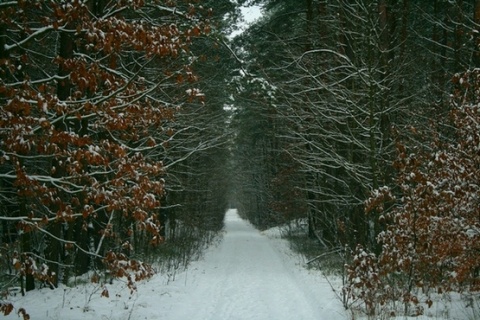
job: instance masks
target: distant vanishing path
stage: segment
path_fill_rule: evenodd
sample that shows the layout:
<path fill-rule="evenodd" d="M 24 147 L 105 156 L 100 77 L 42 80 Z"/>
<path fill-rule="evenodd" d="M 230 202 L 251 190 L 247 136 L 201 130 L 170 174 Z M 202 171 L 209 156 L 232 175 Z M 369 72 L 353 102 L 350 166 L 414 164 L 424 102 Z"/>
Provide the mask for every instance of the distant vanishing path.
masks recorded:
<path fill-rule="evenodd" d="M 317 274 L 309 274 L 307 270 L 303 270 L 283 251 L 278 239 L 271 239 L 261 233 L 239 217 L 236 210 L 229 210 L 225 217 L 226 233 L 219 246 L 210 250 L 202 261 L 193 264 L 184 283 L 178 285 L 181 291 L 170 296 L 174 302 L 164 316 L 169 319 L 219 320 L 233 319 L 312 319 L 321 320 L 344 319 L 340 303 L 335 297 L 328 283 Z M 177 282 L 184 281 L 178 278 Z"/>

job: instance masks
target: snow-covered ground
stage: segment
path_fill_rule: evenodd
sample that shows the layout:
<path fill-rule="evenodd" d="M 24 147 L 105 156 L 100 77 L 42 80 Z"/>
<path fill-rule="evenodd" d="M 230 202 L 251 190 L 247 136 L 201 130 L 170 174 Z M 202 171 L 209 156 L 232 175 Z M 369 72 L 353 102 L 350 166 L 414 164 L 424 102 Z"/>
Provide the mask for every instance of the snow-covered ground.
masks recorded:
<path fill-rule="evenodd" d="M 108 286 L 109 298 L 101 297 L 102 287 L 98 285 L 88 284 L 73 288 L 63 287 L 56 290 L 45 289 L 30 292 L 24 297 L 11 297 L 17 309 L 22 307 L 26 308 L 32 319 L 154 319 L 171 320 L 193 319 L 197 320 L 254 319 L 299 319 L 332 320 L 349 319 L 329 284 L 317 271 L 309 271 L 302 267 L 303 261 L 288 249 L 288 244 L 273 233 L 261 233 L 239 217 L 236 210 L 230 210 L 226 213 L 225 224 L 225 233 L 221 242 L 208 250 L 202 260 L 192 263 L 189 269 L 177 275 L 174 281 L 170 281 L 166 275 L 158 275 L 149 280 L 138 284 L 138 290 L 131 295 L 123 283 L 118 281 Z M 18 315 L 13 311 L 6 319 L 18 319 Z"/>

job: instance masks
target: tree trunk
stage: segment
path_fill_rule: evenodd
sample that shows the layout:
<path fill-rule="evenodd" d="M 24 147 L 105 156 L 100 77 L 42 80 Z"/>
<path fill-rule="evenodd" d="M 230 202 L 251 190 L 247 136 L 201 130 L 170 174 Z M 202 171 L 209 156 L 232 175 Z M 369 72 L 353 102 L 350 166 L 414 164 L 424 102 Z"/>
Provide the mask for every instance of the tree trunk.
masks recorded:
<path fill-rule="evenodd" d="M 49 239 L 48 244 L 45 250 L 47 259 L 53 262 L 49 264 L 49 270 L 55 275 L 52 279 L 52 283 L 56 288 L 62 271 L 59 266 L 63 261 L 63 257 L 62 244 L 56 239 L 62 239 L 63 236 L 62 231 L 62 221 L 55 221 L 49 225 L 48 230 L 53 236 Z M 61 59 L 69 59 L 73 57 L 74 49 L 74 40 L 70 34 L 62 32 L 60 35 L 59 47 L 58 54 Z M 57 95 L 60 100 L 64 101 L 68 99 L 70 94 L 71 85 L 67 78 L 59 81 L 57 85 Z M 65 174 L 63 167 L 60 163 L 63 159 L 55 159 L 53 162 L 53 166 L 57 169 L 54 176 L 60 178 L 66 175 Z M 62 131 L 69 131 L 68 124 L 64 121 L 60 121 L 55 124 L 57 130 Z M 70 71 L 61 63 L 59 70 L 59 75 L 64 76 L 68 75 Z M 56 210 L 62 210 L 62 208 L 56 208 Z"/>
<path fill-rule="evenodd" d="M 476 68 L 480 67 L 480 0 L 475 0 L 474 9 L 474 24 L 475 32 L 473 32 L 474 39 L 473 58 L 473 67 Z"/>

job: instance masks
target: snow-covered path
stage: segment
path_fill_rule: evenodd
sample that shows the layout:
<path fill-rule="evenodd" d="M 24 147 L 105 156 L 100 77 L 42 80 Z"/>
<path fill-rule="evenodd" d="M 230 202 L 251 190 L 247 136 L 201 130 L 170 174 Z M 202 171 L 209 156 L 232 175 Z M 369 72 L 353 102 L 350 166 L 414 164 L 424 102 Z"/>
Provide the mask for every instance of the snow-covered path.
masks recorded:
<path fill-rule="evenodd" d="M 177 275 L 175 281 L 167 281 L 166 275 L 158 275 L 146 282 L 139 283 L 137 291 L 131 294 L 119 280 L 112 285 L 107 285 L 110 298 L 100 297 L 102 286 L 90 284 L 72 288 L 60 288 L 56 290 L 43 289 L 30 292 L 26 297 L 13 298 L 16 308 L 25 307 L 32 319 L 92 319 L 133 320 L 137 319 L 188 320 L 229 320 L 266 319 L 285 320 L 295 319 L 336 320 L 348 319 L 340 302 L 325 279 L 316 271 L 308 271 L 301 266 L 300 257 L 289 250 L 287 242 L 274 235 L 261 233 L 239 217 L 236 210 L 230 210 L 226 213 L 224 237 L 219 244 L 208 249 L 203 259 L 192 263 L 189 269 Z M 7 319 L 19 319 L 14 311 Z"/>
<path fill-rule="evenodd" d="M 320 278 L 315 280 L 308 272 L 301 273 L 291 256 L 287 256 L 278 243 L 279 239 L 272 240 L 255 229 L 248 223 L 240 218 L 235 210 L 230 210 L 226 213 L 225 224 L 226 235 L 220 245 L 207 253 L 204 260 L 193 266 L 196 270 L 185 291 L 177 296 L 176 307 L 165 314 L 166 319 L 194 319 L 198 320 L 227 319 L 344 319 L 339 301 L 335 297 L 328 283 Z"/>

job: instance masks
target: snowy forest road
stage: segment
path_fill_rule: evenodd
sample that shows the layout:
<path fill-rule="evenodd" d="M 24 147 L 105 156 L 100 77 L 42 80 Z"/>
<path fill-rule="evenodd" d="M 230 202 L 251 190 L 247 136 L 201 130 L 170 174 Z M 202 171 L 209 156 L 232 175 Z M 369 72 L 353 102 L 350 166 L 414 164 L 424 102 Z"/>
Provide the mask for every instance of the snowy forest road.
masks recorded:
<path fill-rule="evenodd" d="M 327 282 L 322 280 L 318 275 L 309 274 L 307 270 L 302 270 L 278 245 L 277 239 L 271 239 L 254 228 L 238 216 L 237 211 L 232 209 L 226 213 L 225 224 L 225 235 L 219 246 L 208 251 L 203 260 L 193 264 L 191 274 L 187 279 L 183 293 L 175 298 L 175 303 L 164 315 L 169 319 L 194 319 L 198 320 L 233 319 L 344 319 L 340 303 Z"/>
<path fill-rule="evenodd" d="M 160 273 L 148 280 L 139 282 L 136 290 L 130 293 L 124 281 L 116 281 L 110 284 L 89 283 L 71 287 L 62 286 L 62 290 L 51 290 L 47 288 L 31 291 L 24 298 L 20 295 L 11 298 L 18 308 L 25 307 L 33 320 L 56 320 L 60 319 L 79 320 L 92 319 L 115 320 L 284 320 L 341 320 L 348 319 L 341 303 L 324 277 L 316 270 L 306 270 L 302 265 L 304 261 L 299 255 L 292 253 L 286 240 L 279 238 L 277 231 L 260 232 L 239 217 L 236 210 L 229 210 L 226 214 L 224 235 L 218 245 L 209 247 L 201 260 L 192 262 L 187 270 L 177 273 L 174 280 L 171 274 Z M 100 296 L 104 286 L 110 292 L 108 297 Z M 18 319 L 17 310 L 4 319 Z"/>

